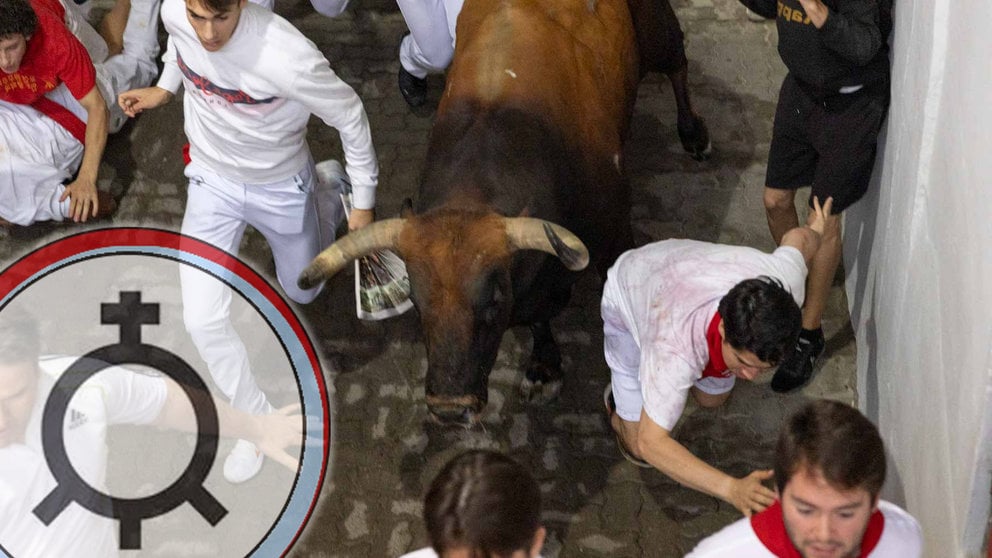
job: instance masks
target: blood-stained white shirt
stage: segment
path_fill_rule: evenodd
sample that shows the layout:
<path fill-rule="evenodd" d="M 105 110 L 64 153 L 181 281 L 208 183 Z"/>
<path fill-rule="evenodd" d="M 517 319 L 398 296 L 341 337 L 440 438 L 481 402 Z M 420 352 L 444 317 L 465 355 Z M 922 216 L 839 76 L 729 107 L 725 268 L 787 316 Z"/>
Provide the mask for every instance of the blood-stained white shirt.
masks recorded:
<path fill-rule="evenodd" d="M 786 246 L 780 247 L 770 254 L 748 247 L 722 245 L 692 240 L 674 239 L 654 243 L 623 253 L 609 271 L 602 302 L 604 320 L 617 319 L 622 321 L 618 328 L 629 331 L 640 350 L 639 376 L 644 408 L 651 420 L 670 431 L 681 416 L 691 384 L 700 378 L 710 357 L 706 337 L 707 328 L 718 308 L 719 302 L 733 286 L 744 280 L 764 276 L 780 280 L 800 306 L 804 300 L 807 269 L 803 256 L 797 248 Z"/>

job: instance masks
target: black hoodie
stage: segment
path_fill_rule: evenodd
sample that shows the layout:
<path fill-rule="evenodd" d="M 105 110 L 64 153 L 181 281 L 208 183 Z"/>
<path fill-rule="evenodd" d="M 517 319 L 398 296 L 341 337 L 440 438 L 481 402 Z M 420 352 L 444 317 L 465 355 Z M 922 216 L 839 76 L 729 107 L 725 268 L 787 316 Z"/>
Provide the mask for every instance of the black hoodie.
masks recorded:
<path fill-rule="evenodd" d="M 819 98 L 835 94 L 843 87 L 861 85 L 874 90 L 887 90 L 889 84 L 888 35 L 891 28 L 891 0 L 821 0 L 829 9 L 829 15 L 821 28 L 817 29 L 809 19 L 798 0 L 739 0 L 748 8 L 768 18 L 776 17 L 779 37 L 779 53 L 792 76 L 811 94 Z"/>

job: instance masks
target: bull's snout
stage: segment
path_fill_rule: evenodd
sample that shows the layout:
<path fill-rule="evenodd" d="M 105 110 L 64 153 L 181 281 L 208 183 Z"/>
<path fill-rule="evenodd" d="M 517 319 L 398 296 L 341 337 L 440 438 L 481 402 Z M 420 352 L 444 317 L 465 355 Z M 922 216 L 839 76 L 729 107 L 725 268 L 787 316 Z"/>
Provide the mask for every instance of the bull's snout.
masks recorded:
<path fill-rule="evenodd" d="M 442 396 L 427 396 L 427 408 L 435 420 L 443 424 L 471 425 L 478 422 L 484 403 L 480 398 L 473 396 L 446 397 Z"/>

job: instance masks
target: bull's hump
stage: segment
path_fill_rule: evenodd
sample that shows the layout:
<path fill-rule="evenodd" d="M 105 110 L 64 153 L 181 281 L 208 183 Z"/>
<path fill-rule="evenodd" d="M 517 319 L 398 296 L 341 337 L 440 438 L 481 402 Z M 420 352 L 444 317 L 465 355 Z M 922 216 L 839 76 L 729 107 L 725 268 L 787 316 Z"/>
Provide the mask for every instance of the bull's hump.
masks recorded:
<path fill-rule="evenodd" d="M 589 11 L 589 4 L 572 0 L 504 0 L 471 3 L 462 14 L 468 16 L 459 22 L 460 51 L 455 58 L 457 64 L 451 69 L 457 83 L 450 93 L 468 92 L 477 99 L 490 102 L 508 98 L 523 97 L 542 98 L 542 88 L 558 85 L 569 76 L 587 69 L 580 67 L 599 57 L 603 45 L 596 44 L 603 32 L 597 13 Z"/>
<path fill-rule="evenodd" d="M 469 0 L 459 18 L 459 41 L 454 63 L 449 74 L 445 103 L 467 98 L 488 106 L 514 106 L 531 113 L 540 114 L 564 128 L 571 128 L 578 121 L 590 128 L 577 133 L 581 138 L 617 128 L 618 117 L 624 104 L 623 71 L 633 71 L 632 57 L 628 68 L 624 67 L 630 55 L 623 50 L 634 40 L 623 33 L 624 16 L 618 14 L 627 8 L 621 0 L 577 1 L 573 0 Z M 613 82 L 618 87 L 602 87 Z"/>

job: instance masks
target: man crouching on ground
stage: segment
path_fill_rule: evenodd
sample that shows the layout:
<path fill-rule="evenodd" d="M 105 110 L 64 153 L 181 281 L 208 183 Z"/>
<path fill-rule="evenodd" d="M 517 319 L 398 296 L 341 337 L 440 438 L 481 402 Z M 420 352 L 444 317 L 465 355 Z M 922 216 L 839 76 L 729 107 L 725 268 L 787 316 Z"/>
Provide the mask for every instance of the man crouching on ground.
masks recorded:
<path fill-rule="evenodd" d="M 785 235 L 780 247 L 770 254 L 751 248 L 677 239 L 658 242 L 624 253 L 608 273 L 601 308 L 604 325 L 605 356 L 612 374 L 605 401 L 622 454 L 637 465 L 656 468 L 682 484 L 728 502 L 747 516 L 773 503 L 774 493 L 761 483 L 772 476 L 772 471 L 756 471 L 738 480 L 698 459 L 670 435 L 686 404 L 689 393 L 704 407 L 720 406 L 728 399 L 736 378 L 749 380 L 774 367 L 794 344 L 799 333 L 804 287 L 809 264 L 819 247 L 825 216 L 830 214 L 831 198 L 823 206 L 815 199 L 814 214 L 807 226 L 794 228 Z"/>

